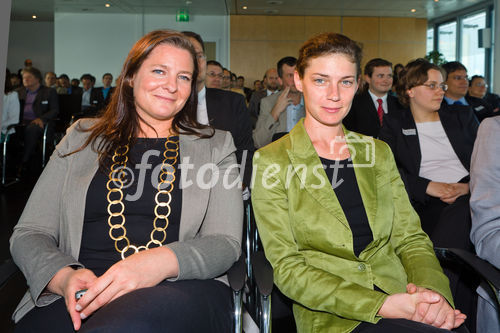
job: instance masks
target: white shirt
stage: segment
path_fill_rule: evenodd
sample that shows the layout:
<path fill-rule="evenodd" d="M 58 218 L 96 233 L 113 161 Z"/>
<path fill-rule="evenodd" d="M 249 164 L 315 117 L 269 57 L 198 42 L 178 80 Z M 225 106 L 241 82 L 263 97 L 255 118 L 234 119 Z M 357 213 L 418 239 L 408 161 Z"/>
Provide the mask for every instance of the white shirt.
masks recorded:
<path fill-rule="evenodd" d="M 419 176 L 437 182 L 452 183 L 456 183 L 469 174 L 460 161 L 455 153 L 440 121 L 431 122 L 416 123 L 422 157 L 421 162 Z"/>
<path fill-rule="evenodd" d="M 271 91 L 268 89 L 266 89 L 266 96 L 269 96 L 279 91 L 280 90 Z"/>
<path fill-rule="evenodd" d="M 3 105 L 1 125 L 1 133 L 6 134 L 8 125 L 16 124 L 19 122 L 20 114 L 20 105 L 17 91 L 13 91 L 3 96 Z M 9 132 L 12 133 L 16 131 L 13 127 Z"/>
<path fill-rule="evenodd" d="M 205 85 L 199 93 L 198 91 L 198 97 L 197 116 L 197 120 L 200 124 L 204 125 L 208 125 L 209 123 L 207 108 L 206 101 L 206 88 Z"/>
<path fill-rule="evenodd" d="M 379 105 L 377 100 L 380 99 L 383 101 L 382 106 L 384 113 L 385 114 L 389 113 L 388 112 L 387 95 L 388 95 L 387 92 L 384 96 L 380 97 L 379 97 L 375 95 L 369 90 L 368 91 L 374 103 L 376 111 L 377 109 L 378 111 L 378 105 Z"/>

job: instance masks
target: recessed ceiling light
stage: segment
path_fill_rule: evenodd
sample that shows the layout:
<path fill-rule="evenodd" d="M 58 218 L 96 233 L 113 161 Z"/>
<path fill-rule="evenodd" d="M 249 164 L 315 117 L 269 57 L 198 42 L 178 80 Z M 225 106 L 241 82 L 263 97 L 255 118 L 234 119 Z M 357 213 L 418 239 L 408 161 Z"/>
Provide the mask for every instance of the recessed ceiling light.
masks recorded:
<path fill-rule="evenodd" d="M 247 10 L 249 8 L 247 6 L 243 6 L 242 8 L 243 10 Z"/>
<path fill-rule="evenodd" d="M 35 15 L 33 15 L 32 18 L 35 19 L 38 17 Z"/>
<path fill-rule="evenodd" d="M 411 9 L 411 12 L 414 13 L 416 12 L 416 9 Z"/>
<path fill-rule="evenodd" d="M 192 3 L 193 2 L 188 0 L 184 3 L 186 3 L 186 5 L 191 5 Z"/>
<path fill-rule="evenodd" d="M 434 2 L 439 2 L 439 0 L 434 0 Z"/>
<path fill-rule="evenodd" d="M 108 8 L 111 6 L 108 2 L 107 4 L 106 2 L 105 7 L 109 7 Z"/>

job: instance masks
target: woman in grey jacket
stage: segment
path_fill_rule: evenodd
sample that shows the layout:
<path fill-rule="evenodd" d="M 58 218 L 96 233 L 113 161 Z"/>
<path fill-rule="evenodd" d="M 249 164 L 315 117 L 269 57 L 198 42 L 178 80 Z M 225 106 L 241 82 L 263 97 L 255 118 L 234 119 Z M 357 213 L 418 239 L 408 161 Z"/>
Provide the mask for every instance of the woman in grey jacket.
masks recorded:
<path fill-rule="evenodd" d="M 242 201 L 234 146 L 230 134 L 200 125 L 196 120 L 197 100 L 196 96 L 197 56 L 189 41 L 176 31 L 158 30 L 145 35 L 133 46 L 123 67 L 118 86 L 110 104 L 102 116 L 95 120 L 83 120 L 71 127 L 54 154 L 35 187 L 11 239 L 11 255 L 25 275 L 30 288 L 14 313 L 17 331 L 121 331 L 218 332 L 227 331 L 230 326 L 231 297 L 228 287 L 218 280 L 239 256 L 242 226 Z M 75 294 L 84 296 L 77 300 Z"/>

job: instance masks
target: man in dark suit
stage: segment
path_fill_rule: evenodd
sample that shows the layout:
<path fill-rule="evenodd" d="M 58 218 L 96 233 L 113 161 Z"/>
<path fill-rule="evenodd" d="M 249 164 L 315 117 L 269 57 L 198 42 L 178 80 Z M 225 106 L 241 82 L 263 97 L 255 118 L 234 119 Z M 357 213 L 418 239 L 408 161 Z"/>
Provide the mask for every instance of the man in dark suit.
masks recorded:
<path fill-rule="evenodd" d="M 377 138 L 382 125 L 384 116 L 397 112 L 399 106 L 397 98 L 389 94 L 393 82 L 392 63 L 384 59 L 376 58 L 371 60 L 365 65 L 364 72 L 364 79 L 368 86 L 364 91 L 359 93 L 354 97 L 350 111 L 343 122 L 347 129 Z"/>
<path fill-rule="evenodd" d="M 94 117 L 103 106 L 104 102 L 101 90 L 93 87 L 92 78 L 91 74 L 85 74 L 79 79 L 82 83 L 83 89 L 82 95 L 81 108 L 82 116 L 87 117 Z"/>
<path fill-rule="evenodd" d="M 102 108 L 106 107 L 109 103 L 111 99 L 111 97 L 114 91 L 114 87 L 111 87 L 113 81 L 113 77 L 111 73 L 105 73 L 102 78 L 102 80 L 103 86 L 99 88 L 102 101 Z"/>
<path fill-rule="evenodd" d="M 493 108 L 485 101 L 479 98 L 471 96 L 466 96 L 469 88 L 469 84 L 466 67 L 458 61 L 454 61 L 443 64 L 442 67 L 446 72 L 447 76 L 446 81 L 448 88 L 443 99 L 443 103 L 447 103 L 449 105 L 467 105 L 471 107 L 479 122 L 483 120 L 483 119 L 494 115 Z"/>
<path fill-rule="evenodd" d="M 240 165 L 240 169 L 243 174 L 243 183 L 249 186 L 251 178 L 251 167 L 254 147 L 251 122 L 243 95 L 229 91 L 218 89 L 205 87 L 205 78 L 207 69 L 203 41 L 199 35 L 193 32 L 184 31 L 184 33 L 189 39 L 193 45 L 197 56 L 199 71 L 197 79 L 198 99 L 198 122 L 202 124 L 206 124 L 218 129 L 228 131 L 232 134 L 235 146 L 237 150 L 236 154 L 237 160 Z"/>
<path fill-rule="evenodd" d="M 56 118 L 59 112 L 58 96 L 56 90 L 42 85 L 42 75 L 40 71 L 33 67 L 24 68 L 22 73 L 24 89 L 19 90 L 19 98 L 23 106 L 23 122 L 26 126 L 24 133 L 24 147 L 22 163 L 19 173 L 23 172 L 23 168 L 29 161 L 36 149 L 37 142 L 42 136 L 46 125 L 52 120 Z"/>

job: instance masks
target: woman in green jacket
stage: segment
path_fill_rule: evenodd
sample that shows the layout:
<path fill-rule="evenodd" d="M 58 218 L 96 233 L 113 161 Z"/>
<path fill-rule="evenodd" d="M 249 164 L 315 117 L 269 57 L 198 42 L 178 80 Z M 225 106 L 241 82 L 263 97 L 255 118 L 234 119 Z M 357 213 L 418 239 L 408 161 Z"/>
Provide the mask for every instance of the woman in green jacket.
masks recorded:
<path fill-rule="evenodd" d="M 454 309 L 448 282 L 434 254 L 432 244 L 421 228 L 418 216 L 412 208 L 389 147 L 383 142 L 348 131 L 342 126 L 342 120 L 348 113 L 359 83 L 361 50 L 355 42 L 340 34 L 327 33 L 311 38 L 301 47 L 295 75 L 296 86 L 304 95 L 306 115 L 288 135 L 258 151 L 254 157 L 255 176 L 252 198 L 257 224 L 266 255 L 274 270 L 275 283 L 283 293 L 294 301 L 293 311 L 299 332 L 441 332 L 456 328 L 464 322 L 466 316 Z"/>

